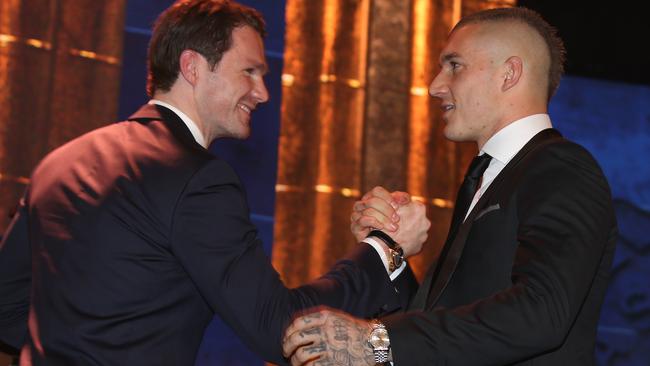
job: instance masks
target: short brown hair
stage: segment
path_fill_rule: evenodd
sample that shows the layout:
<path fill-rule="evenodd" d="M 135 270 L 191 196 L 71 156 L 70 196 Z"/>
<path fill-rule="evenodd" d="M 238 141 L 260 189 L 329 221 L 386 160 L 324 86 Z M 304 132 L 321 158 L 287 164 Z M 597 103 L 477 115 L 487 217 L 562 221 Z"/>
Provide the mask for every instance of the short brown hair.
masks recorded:
<path fill-rule="evenodd" d="M 550 57 L 550 65 L 548 79 L 548 100 L 552 97 L 558 89 L 564 70 L 565 57 L 566 51 L 562 40 L 557 34 L 557 30 L 542 18 L 540 14 L 530 9 L 522 7 L 513 7 L 511 8 L 498 8 L 481 11 L 464 17 L 457 23 L 452 32 L 466 25 L 485 22 L 516 21 L 526 24 L 538 33 L 544 40 L 548 49 Z"/>
<path fill-rule="evenodd" d="M 169 91 L 177 79 L 180 67 L 179 60 L 181 53 L 185 50 L 193 50 L 204 56 L 212 68 L 216 66 L 226 51 L 232 46 L 232 31 L 236 28 L 242 26 L 249 26 L 255 29 L 263 38 L 266 34 L 264 20 L 260 13 L 249 7 L 227 0 L 179 0 L 159 16 L 155 24 L 148 51 L 148 69 L 147 92 L 152 97 L 156 90 Z"/>

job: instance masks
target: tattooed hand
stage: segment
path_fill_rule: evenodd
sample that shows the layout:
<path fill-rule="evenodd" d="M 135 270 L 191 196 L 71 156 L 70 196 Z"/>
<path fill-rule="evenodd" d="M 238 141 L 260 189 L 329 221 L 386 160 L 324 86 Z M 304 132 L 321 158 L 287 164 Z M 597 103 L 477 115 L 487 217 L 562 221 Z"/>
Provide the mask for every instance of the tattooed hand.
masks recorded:
<path fill-rule="evenodd" d="M 320 308 L 310 313 L 296 318 L 286 330 L 283 342 L 283 352 L 285 357 L 289 358 L 293 366 L 303 365 L 324 366 L 366 366 L 375 365 L 372 349 L 367 342 L 368 336 L 371 330 L 371 326 L 368 321 L 357 319 L 345 313 L 331 309 Z"/>

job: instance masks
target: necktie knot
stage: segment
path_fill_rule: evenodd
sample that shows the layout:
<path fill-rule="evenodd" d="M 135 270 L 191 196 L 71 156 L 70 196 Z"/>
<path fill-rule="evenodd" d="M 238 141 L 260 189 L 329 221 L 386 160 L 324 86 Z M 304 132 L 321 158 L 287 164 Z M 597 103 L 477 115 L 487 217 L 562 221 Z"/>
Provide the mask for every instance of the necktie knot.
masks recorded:
<path fill-rule="evenodd" d="M 473 179 L 479 179 L 483 174 L 489 165 L 492 158 L 488 153 L 483 153 L 485 154 L 474 157 L 467 172 L 467 177 Z"/>

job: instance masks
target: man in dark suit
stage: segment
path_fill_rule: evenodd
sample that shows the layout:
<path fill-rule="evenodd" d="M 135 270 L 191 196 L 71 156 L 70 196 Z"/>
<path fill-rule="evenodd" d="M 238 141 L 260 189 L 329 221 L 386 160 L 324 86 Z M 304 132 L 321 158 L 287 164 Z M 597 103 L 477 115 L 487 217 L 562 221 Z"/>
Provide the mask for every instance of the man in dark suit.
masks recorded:
<path fill-rule="evenodd" d="M 161 15 L 156 24 L 149 49 L 149 92 L 153 99 L 128 119 L 83 135 L 51 153 L 36 167 L 24 199 L 0 249 L 0 343 L 22 349 L 22 365 L 192 365 L 206 326 L 216 313 L 255 351 L 266 359 L 282 364 L 281 334 L 294 311 L 320 304 L 341 308 L 363 318 L 399 309 L 402 304 L 396 288 L 409 277 L 390 275 L 380 257 L 392 252 L 385 246 L 360 244 L 323 277 L 297 289 L 286 289 L 265 255 L 255 228 L 250 221 L 244 190 L 230 166 L 207 151 L 208 143 L 222 137 L 245 138 L 249 135 L 251 113 L 269 97 L 263 79 L 266 69 L 263 44 L 264 22 L 255 10 L 224 0 L 192 0 L 178 2 Z M 401 210 L 399 235 L 406 256 L 419 251 L 429 225 L 423 205 L 411 204 Z"/>
<path fill-rule="evenodd" d="M 438 259 L 432 265 L 406 313 L 391 315 L 370 323 L 333 311 L 325 310 L 296 319 L 287 331 L 284 353 L 297 365 L 308 359 L 331 360 L 342 345 L 330 337 L 334 324 L 340 333 L 360 340 L 356 345 L 384 361 L 393 361 L 395 365 L 593 365 L 596 330 L 615 245 L 617 229 L 609 187 L 598 165 L 584 148 L 563 138 L 552 126 L 547 111 L 548 102 L 558 86 L 562 70 L 564 48 L 554 30 L 538 14 L 523 8 L 487 10 L 464 18 L 452 31 L 440 56 L 441 70 L 430 86 L 430 94 L 441 100 L 446 138 L 455 141 L 475 141 L 479 150 L 460 189 L 448 238 Z M 383 200 L 391 201 L 388 192 L 376 190 L 357 203 L 352 217 L 354 230 L 359 236 L 367 233 L 369 225 L 378 229 L 394 213 Z M 374 364 L 375 360 L 368 358 L 354 365 Z M 308 342 L 327 345 L 316 350 Z"/>

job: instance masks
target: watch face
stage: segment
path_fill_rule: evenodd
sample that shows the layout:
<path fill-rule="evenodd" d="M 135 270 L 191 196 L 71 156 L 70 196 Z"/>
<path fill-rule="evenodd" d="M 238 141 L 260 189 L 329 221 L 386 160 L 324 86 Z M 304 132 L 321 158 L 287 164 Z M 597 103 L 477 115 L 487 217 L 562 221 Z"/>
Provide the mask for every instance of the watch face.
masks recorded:
<path fill-rule="evenodd" d="M 393 252 L 392 255 L 395 268 L 399 268 L 402 264 L 404 259 L 403 260 L 403 256 L 399 253 L 397 252 Z"/>
<path fill-rule="evenodd" d="M 371 332 L 369 342 L 374 349 L 387 349 L 390 345 L 388 334 L 386 329 L 379 328 L 375 329 Z"/>

